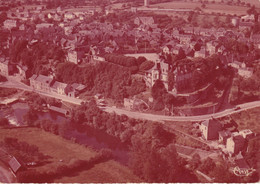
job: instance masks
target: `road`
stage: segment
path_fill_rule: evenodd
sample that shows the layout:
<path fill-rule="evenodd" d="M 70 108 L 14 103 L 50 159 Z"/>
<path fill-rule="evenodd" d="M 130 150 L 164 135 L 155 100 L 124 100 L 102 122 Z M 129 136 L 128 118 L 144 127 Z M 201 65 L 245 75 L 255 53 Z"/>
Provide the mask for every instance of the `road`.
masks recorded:
<path fill-rule="evenodd" d="M 106 107 L 102 109 L 107 112 L 114 112 L 121 115 L 124 114 L 132 118 L 140 119 L 144 119 L 154 121 L 199 121 L 208 120 L 212 118 L 219 118 L 246 110 L 251 109 L 256 107 L 260 107 L 260 101 L 254 101 L 256 102 L 251 102 L 238 105 L 233 108 L 230 108 L 220 112 L 210 114 L 195 116 L 173 116 L 157 115 L 139 112 L 137 112 L 121 109 L 113 107 Z M 237 110 L 235 109 L 239 106 L 242 109 Z"/>
<path fill-rule="evenodd" d="M 12 77 L 8 77 L 8 81 L 0 84 L 0 87 L 12 88 L 19 89 L 32 92 L 36 92 L 37 93 L 45 96 L 54 98 L 58 99 L 62 99 L 60 100 L 71 103 L 78 105 L 80 105 L 83 100 L 66 96 L 52 93 L 48 93 L 46 92 L 33 89 L 31 86 L 28 86 L 22 83 L 17 81 Z"/>
<path fill-rule="evenodd" d="M 151 114 L 140 112 L 136 112 L 128 110 L 118 108 L 114 107 L 101 107 L 101 109 L 109 113 L 114 112 L 121 115 L 124 114 L 132 118 L 140 119 L 144 119 L 154 121 L 200 121 L 207 120 L 212 118 L 218 118 L 233 114 L 239 112 L 257 107 L 260 107 L 260 101 L 253 101 L 255 102 L 251 102 L 238 105 L 232 108 L 229 108 L 224 110 L 220 112 L 210 114 L 195 116 L 171 116 L 159 115 Z M 69 97 L 52 93 L 48 93 L 40 91 L 35 90 L 31 87 L 24 84 L 13 79 L 11 78 L 13 77 L 8 77 L 8 81 L 0 84 L 0 87 L 14 88 L 23 90 L 28 91 L 33 91 L 42 95 L 55 98 L 67 102 L 79 105 L 83 102 L 83 100 Z M 237 107 L 240 107 L 240 109 L 236 110 Z"/>

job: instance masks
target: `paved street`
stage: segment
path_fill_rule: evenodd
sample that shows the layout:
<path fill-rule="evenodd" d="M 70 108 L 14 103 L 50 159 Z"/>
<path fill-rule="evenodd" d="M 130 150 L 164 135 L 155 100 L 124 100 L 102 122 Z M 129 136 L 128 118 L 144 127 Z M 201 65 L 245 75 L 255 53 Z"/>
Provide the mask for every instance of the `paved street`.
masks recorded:
<path fill-rule="evenodd" d="M 195 116 L 172 116 L 158 115 L 143 113 L 139 112 L 135 112 L 122 109 L 120 109 L 112 107 L 106 107 L 103 109 L 107 112 L 114 112 L 118 114 L 124 114 L 130 117 L 140 119 L 145 119 L 155 121 L 201 121 L 211 119 L 212 117 L 214 118 L 218 118 L 233 114 L 239 112 L 257 107 L 260 107 L 260 101 L 254 101 L 256 102 L 251 102 L 243 104 L 237 105 L 242 109 L 236 110 L 235 110 L 237 106 L 233 108 L 227 109 L 223 111 L 216 113 L 203 115 Z"/>
<path fill-rule="evenodd" d="M 218 118 L 233 114 L 239 112 L 257 107 L 260 107 L 260 101 L 254 101 L 256 102 L 251 102 L 238 105 L 236 107 L 227 109 L 217 113 L 203 115 L 195 116 L 173 116 L 157 115 L 140 112 L 136 112 L 128 110 L 118 108 L 114 107 L 102 107 L 103 110 L 107 112 L 114 112 L 118 114 L 124 114 L 132 118 L 140 119 L 144 119 L 154 121 L 200 121 L 207 120 L 212 118 Z M 33 91 L 45 96 L 52 97 L 54 98 L 63 100 L 63 101 L 79 105 L 84 100 L 78 99 L 56 94 L 43 92 L 34 90 L 34 89 L 20 82 L 18 82 L 12 79 L 13 78 L 8 78 L 9 81 L 8 81 L 4 83 L 0 84 L 0 87 L 6 87 L 20 89 L 27 91 Z M 240 107 L 240 109 L 236 110 L 237 107 Z"/>

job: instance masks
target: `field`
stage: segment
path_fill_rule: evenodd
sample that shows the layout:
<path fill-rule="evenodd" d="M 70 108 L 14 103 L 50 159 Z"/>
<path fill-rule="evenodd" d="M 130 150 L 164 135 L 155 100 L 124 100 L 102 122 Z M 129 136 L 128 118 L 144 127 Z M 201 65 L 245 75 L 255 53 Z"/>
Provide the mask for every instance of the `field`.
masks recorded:
<path fill-rule="evenodd" d="M 211 13 L 213 12 L 218 13 L 233 14 L 240 15 L 244 15 L 248 14 L 246 12 L 248 9 L 248 7 L 237 6 L 233 5 L 219 4 L 207 4 L 205 8 L 201 8 L 201 6 L 201 3 L 185 2 L 167 2 L 169 3 L 164 3 L 154 4 L 149 7 L 151 7 L 156 8 L 154 7 L 162 8 L 181 9 L 194 9 L 197 7 L 203 9 L 201 10 L 207 13 Z"/>
<path fill-rule="evenodd" d="M 97 164 L 94 167 L 89 170 L 83 171 L 76 176 L 68 177 L 64 177 L 60 179 L 55 180 L 54 182 L 59 183 L 69 182 L 72 183 L 79 182 L 90 183 L 100 183 L 104 182 L 109 183 L 115 183 L 136 182 L 141 182 L 141 180 L 137 178 L 130 173 L 128 168 L 120 165 L 116 162 L 112 160 L 103 163 Z"/>
<path fill-rule="evenodd" d="M 259 125 L 260 119 L 260 107 L 248 110 L 231 115 L 232 118 L 237 122 L 239 130 L 248 129 L 252 130 L 254 133 L 260 133 L 260 123 Z"/>
<path fill-rule="evenodd" d="M 250 3 L 251 5 L 255 5 L 255 7 L 260 8 L 260 1 L 258 0 L 241 0 L 241 2 Z"/>
<path fill-rule="evenodd" d="M 35 167 L 36 170 L 40 172 L 54 170 L 61 165 L 69 165 L 76 160 L 80 159 L 83 160 L 87 160 L 97 155 L 97 152 L 91 149 L 84 146 L 73 143 L 72 141 L 66 140 L 58 136 L 43 131 L 43 130 L 36 128 L 18 128 L 14 129 L 0 129 L 0 142 L 6 137 L 11 137 L 16 138 L 20 141 L 24 141 L 31 145 L 35 145 L 39 148 L 39 152 L 40 152 L 51 157 L 45 165 Z M 110 160 L 105 162 L 100 163 L 91 168 L 87 170 L 82 171 L 78 173 L 73 173 L 73 177 L 68 178 L 66 177 L 62 178 L 54 182 L 67 182 L 67 181 L 80 183 L 78 182 L 140 182 L 139 178 L 132 174 L 132 172 L 127 168 L 121 165 L 117 162 Z"/>

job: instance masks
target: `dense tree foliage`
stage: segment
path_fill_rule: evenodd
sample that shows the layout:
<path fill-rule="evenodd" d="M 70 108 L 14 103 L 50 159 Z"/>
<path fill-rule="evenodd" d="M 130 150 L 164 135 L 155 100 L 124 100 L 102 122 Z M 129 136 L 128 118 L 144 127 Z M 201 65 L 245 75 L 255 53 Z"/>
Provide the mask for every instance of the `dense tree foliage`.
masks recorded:
<path fill-rule="evenodd" d="M 18 92 L 18 90 L 10 88 L 4 88 L 0 87 L 0 97 L 6 97 L 14 94 Z"/>
<path fill-rule="evenodd" d="M 49 44 L 42 42 L 38 42 L 31 45 L 25 40 L 21 39 L 22 40 L 15 40 L 13 44 L 10 47 L 10 61 L 14 63 L 21 64 L 25 66 L 29 69 L 29 73 L 32 74 L 40 74 L 47 75 L 53 72 L 50 66 L 54 66 L 54 68 L 57 64 L 65 61 L 65 55 L 61 48 L 56 46 L 53 44 Z"/>
<path fill-rule="evenodd" d="M 0 76 L 0 82 L 6 82 L 7 80 L 7 78 L 1 75 Z"/>
<path fill-rule="evenodd" d="M 69 84 L 74 82 L 83 84 L 87 86 L 89 90 L 91 90 L 95 93 L 100 93 L 107 97 L 113 98 L 119 100 L 123 100 L 123 98 L 140 93 L 141 91 L 145 90 L 145 85 L 143 81 L 135 81 L 131 79 L 131 73 L 129 69 L 125 67 L 120 66 L 109 63 L 97 63 L 94 65 L 90 64 L 84 67 L 80 67 L 72 63 L 62 63 L 57 66 L 56 76 L 57 80 L 62 81 Z"/>
<path fill-rule="evenodd" d="M 162 125 L 156 123 L 146 124 L 146 125 L 142 132 L 140 132 L 134 135 L 131 140 L 132 144 L 131 164 L 130 164 L 134 171 L 134 173 L 143 178 L 148 182 L 183 182 L 186 180 L 182 177 L 187 174 L 187 172 L 184 167 L 184 165 L 181 165 L 181 160 L 178 156 L 174 144 L 174 135 L 165 130 Z"/>
<path fill-rule="evenodd" d="M 0 117 L 0 126 L 4 127 L 9 125 L 9 120 L 6 118 L 4 118 Z"/>
<path fill-rule="evenodd" d="M 9 154 L 15 156 L 17 159 L 22 161 L 23 163 L 36 161 L 39 162 L 40 162 L 47 158 L 40 152 L 37 146 L 28 144 L 27 142 L 19 141 L 16 138 L 6 137 L 2 143 L 2 146 L 7 150 Z"/>

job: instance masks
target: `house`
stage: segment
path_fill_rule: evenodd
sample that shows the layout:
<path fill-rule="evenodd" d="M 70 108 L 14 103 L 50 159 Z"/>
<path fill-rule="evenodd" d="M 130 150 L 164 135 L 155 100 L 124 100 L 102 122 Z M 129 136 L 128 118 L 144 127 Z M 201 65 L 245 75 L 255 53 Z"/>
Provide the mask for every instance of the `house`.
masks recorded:
<path fill-rule="evenodd" d="M 136 98 L 132 99 L 124 98 L 124 107 L 129 110 L 137 110 L 141 111 L 146 110 L 149 108 L 148 104 L 146 104 L 143 100 L 137 99 Z"/>
<path fill-rule="evenodd" d="M 71 20 L 75 18 L 75 14 L 70 12 L 66 12 L 64 15 L 65 20 Z"/>
<path fill-rule="evenodd" d="M 219 134 L 218 133 L 221 129 L 221 125 L 218 121 L 214 119 L 210 119 L 210 120 L 203 121 L 201 124 L 200 129 L 202 132 L 203 137 L 207 140 L 214 140 L 218 139 Z"/>
<path fill-rule="evenodd" d="M 226 50 L 225 46 L 221 45 L 220 47 L 219 44 L 216 48 L 218 49 L 216 49 L 219 54 L 221 54 Z"/>
<path fill-rule="evenodd" d="M 75 98 L 77 96 L 81 93 L 86 89 L 86 86 L 81 84 L 75 83 L 71 84 L 73 85 L 70 84 L 69 83 L 65 89 L 65 93 L 67 96 Z"/>
<path fill-rule="evenodd" d="M 91 16 L 95 15 L 96 11 L 95 9 L 90 9 L 85 12 L 85 13 L 87 16 Z"/>
<path fill-rule="evenodd" d="M 19 30 L 22 31 L 26 30 L 25 29 L 25 25 L 23 24 L 19 26 Z"/>
<path fill-rule="evenodd" d="M 250 38 L 250 41 L 257 45 L 259 45 L 260 43 L 260 34 L 252 34 Z"/>
<path fill-rule="evenodd" d="M 253 138 L 254 137 L 254 133 L 250 130 L 248 129 L 243 130 L 239 131 L 239 134 L 243 136 L 243 138 L 248 140 L 249 139 Z"/>
<path fill-rule="evenodd" d="M 191 34 L 179 34 L 178 38 L 181 44 L 187 44 L 191 42 L 192 36 Z"/>
<path fill-rule="evenodd" d="M 251 30 L 254 25 L 254 23 L 252 22 L 240 22 L 239 25 L 239 30 L 243 30 L 242 31 L 247 29 L 250 30 Z"/>
<path fill-rule="evenodd" d="M 41 29 L 47 28 L 46 29 L 53 27 L 55 25 L 48 23 L 39 23 L 41 24 L 37 24 L 36 27 L 36 31 L 39 31 Z"/>
<path fill-rule="evenodd" d="M 170 54 L 172 50 L 173 46 L 172 48 L 172 45 L 167 45 L 162 48 L 162 52 L 165 54 Z"/>
<path fill-rule="evenodd" d="M 240 68 L 238 69 L 238 73 L 241 77 L 246 78 L 250 78 L 253 74 L 253 68 L 247 68 L 249 67 L 245 68 Z"/>
<path fill-rule="evenodd" d="M 146 86 L 151 87 L 155 84 L 156 80 L 161 80 L 164 84 L 166 89 L 168 89 L 168 78 L 169 64 L 162 62 L 157 62 L 154 67 L 147 72 L 145 74 L 144 81 L 145 79 Z"/>
<path fill-rule="evenodd" d="M 14 173 L 18 173 L 17 172 L 22 166 L 17 160 L 15 157 L 12 157 L 10 161 L 8 162 L 9 166 Z"/>
<path fill-rule="evenodd" d="M 0 61 L 0 74 L 4 76 L 8 76 L 9 74 L 9 66 L 8 61 L 7 61 L 3 58 L 1 56 Z"/>
<path fill-rule="evenodd" d="M 226 150 L 231 154 L 236 154 L 240 152 L 238 151 L 242 151 L 244 148 L 245 139 L 244 138 L 242 135 L 236 132 L 232 133 L 230 138 L 227 139 L 226 146 Z"/>
<path fill-rule="evenodd" d="M 195 51 L 194 56 L 195 57 L 200 57 L 204 58 L 208 56 L 208 51 L 207 53 L 206 48 L 202 48 L 198 51 Z"/>
<path fill-rule="evenodd" d="M 69 50 L 68 52 L 67 59 L 68 61 L 73 63 L 78 64 L 79 62 L 78 56 L 78 52 L 73 50 Z"/>
<path fill-rule="evenodd" d="M 179 44 L 177 44 L 173 46 L 172 51 L 173 54 L 178 55 L 180 50 L 182 47 L 181 46 L 183 45 Z"/>
<path fill-rule="evenodd" d="M 27 67 L 26 66 L 18 65 L 16 66 L 18 70 L 18 75 L 20 76 L 21 80 L 27 79 L 29 76 L 29 71 Z"/>
<path fill-rule="evenodd" d="M 218 44 L 218 42 L 214 41 L 209 41 L 211 42 L 207 42 L 206 45 L 206 51 L 210 54 L 208 55 L 212 55 L 216 53 L 216 48 Z"/>
<path fill-rule="evenodd" d="M 182 65 L 184 66 L 180 66 L 176 67 L 176 68 L 173 73 L 174 73 L 174 89 L 173 89 L 175 92 L 184 90 L 191 87 L 191 81 L 193 74 L 192 68 L 187 65 Z"/>
<path fill-rule="evenodd" d="M 135 17 L 134 24 L 135 24 L 139 26 L 140 25 L 142 25 L 149 26 L 149 27 L 154 24 L 154 20 L 153 17 L 137 17 L 136 19 Z"/>
<path fill-rule="evenodd" d="M 243 16 L 240 18 L 241 22 L 254 22 L 255 20 L 253 13 L 252 15 L 247 15 Z"/>
<path fill-rule="evenodd" d="M 54 94 L 55 93 L 62 95 L 66 95 L 65 90 L 67 86 L 67 84 L 56 81 L 51 85 L 51 90 Z"/>
<path fill-rule="evenodd" d="M 93 61 L 97 61 L 104 62 L 106 61 L 104 57 L 102 57 L 94 55 L 92 58 Z"/>
<path fill-rule="evenodd" d="M 192 27 L 187 27 L 183 28 L 183 31 L 187 34 L 193 34 L 194 32 L 194 28 Z"/>
<path fill-rule="evenodd" d="M 51 77 L 46 76 L 42 75 L 41 74 L 37 76 L 37 75 L 34 74 L 30 79 L 29 77 L 30 82 L 30 86 L 34 87 L 32 88 L 34 89 L 46 92 L 51 92 L 51 87 L 50 87 L 53 81 L 53 78 Z"/>
<path fill-rule="evenodd" d="M 231 132 L 227 130 L 222 130 L 224 131 L 220 131 L 219 134 L 219 142 L 225 145 L 226 145 L 226 143 L 227 139 L 231 136 Z"/>
<path fill-rule="evenodd" d="M 11 30 L 12 28 L 16 28 L 17 26 L 17 20 L 14 20 L 9 19 L 5 20 L 3 24 L 5 29 Z"/>
<path fill-rule="evenodd" d="M 48 105 L 48 108 L 52 111 L 62 114 L 66 116 L 69 116 L 70 114 L 70 112 L 68 110 L 54 106 Z"/>
<path fill-rule="evenodd" d="M 232 67 L 237 71 L 240 76 L 246 78 L 250 78 L 253 74 L 253 68 L 246 67 L 246 64 L 241 62 L 235 61 L 234 62 L 227 64 Z"/>

